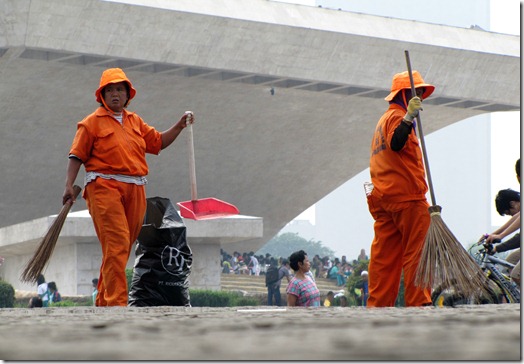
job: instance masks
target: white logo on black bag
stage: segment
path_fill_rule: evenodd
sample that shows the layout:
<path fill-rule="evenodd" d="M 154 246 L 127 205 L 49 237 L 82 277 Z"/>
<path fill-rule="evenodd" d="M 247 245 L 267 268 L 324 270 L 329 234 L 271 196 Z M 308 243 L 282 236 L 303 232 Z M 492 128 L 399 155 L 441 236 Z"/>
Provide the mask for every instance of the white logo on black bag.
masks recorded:
<path fill-rule="evenodd" d="M 161 256 L 162 265 L 165 271 L 173 275 L 178 275 L 183 272 L 187 271 L 191 269 L 192 259 L 191 252 L 187 253 L 183 252 L 176 248 L 167 245 L 163 250 Z"/>

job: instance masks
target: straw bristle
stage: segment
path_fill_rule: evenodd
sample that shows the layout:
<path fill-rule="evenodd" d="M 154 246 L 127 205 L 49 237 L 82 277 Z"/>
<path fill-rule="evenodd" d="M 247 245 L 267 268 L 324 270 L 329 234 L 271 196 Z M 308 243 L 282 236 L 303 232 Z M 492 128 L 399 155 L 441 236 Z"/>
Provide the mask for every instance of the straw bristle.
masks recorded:
<path fill-rule="evenodd" d="M 480 297 L 487 294 L 488 286 L 487 280 L 478 264 L 475 261 L 468 253 L 445 224 L 440 215 L 441 210 L 441 206 L 431 206 L 429 209 L 431 216 L 431 222 L 427 233 L 416 276 L 415 284 L 420 287 L 429 288 L 438 287 L 452 287 L 466 297 Z"/>
<path fill-rule="evenodd" d="M 71 203 L 65 203 L 62 207 L 57 217 L 53 222 L 53 223 L 44 237 L 30 261 L 26 265 L 20 277 L 21 281 L 36 283 L 38 277 L 42 272 L 47 264 L 52 254 L 68 213 L 72 205 Z M 75 197 L 80 193 L 81 187 L 74 185 Z"/>

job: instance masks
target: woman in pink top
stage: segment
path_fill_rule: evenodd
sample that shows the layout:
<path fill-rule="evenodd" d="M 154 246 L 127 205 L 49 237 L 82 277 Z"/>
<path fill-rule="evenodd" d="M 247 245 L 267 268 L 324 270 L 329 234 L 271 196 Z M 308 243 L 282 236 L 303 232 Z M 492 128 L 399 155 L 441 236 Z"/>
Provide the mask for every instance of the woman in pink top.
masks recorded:
<path fill-rule="evenodd" d="M 314 281 L 310 272 L 310 267 L 311 265 L 306 253 L 302 250 L 295 252 L 289 257 L 289 263 L 295 274 L 289 283 L 286 290 L 288 306 L 319 307 L 320 305 L 320 293 Z"/>

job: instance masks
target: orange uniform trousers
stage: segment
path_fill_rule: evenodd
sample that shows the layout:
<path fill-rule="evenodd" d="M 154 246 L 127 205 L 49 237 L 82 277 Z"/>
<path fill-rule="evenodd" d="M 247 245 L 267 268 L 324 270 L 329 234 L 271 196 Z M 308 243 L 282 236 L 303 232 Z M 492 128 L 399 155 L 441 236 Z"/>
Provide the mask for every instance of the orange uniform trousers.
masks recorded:
<path fill-rule="evenodd" d="M 96 306 L 127 306 L 128 298 L 127 281 L 125 271 L 132 247 L 140 232 L 146 208 L 145 186 L 121 182 L 111 179 L 104 179 L 99 177 L 87 184 L 84 195 L 102 250 L 102 260 L 98 285 L 98 294 L 96 300 Z"/>
<path fill-rule="evenodd" d="M 430 216 L 428 211 L 429 203 L 425 200 L 420 200 L 392 203 L 388 203 L 372 194 L 368 198 L 369 209 L 375 221 L 374 226 L 375 235 L 371 246 L 369 270 L 369 297 L 367 303 L 368 307 L 393 307 L 399 292 L 402 270 L 404 274 L 404 296 L 406 306 L 420 306 L 431 304 L 431 289 L 422 289 L 414 285 L 416 273 L 427 231 L 430 224 Z"/>

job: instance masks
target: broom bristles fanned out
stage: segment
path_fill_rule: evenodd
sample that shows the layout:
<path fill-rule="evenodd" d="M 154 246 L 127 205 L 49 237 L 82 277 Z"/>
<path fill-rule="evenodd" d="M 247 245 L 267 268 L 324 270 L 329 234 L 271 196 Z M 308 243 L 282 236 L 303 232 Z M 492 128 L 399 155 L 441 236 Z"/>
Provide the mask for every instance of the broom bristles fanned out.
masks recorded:
<path fill-rule="evenodd" d="M 52 254 L 68 213 L 72 206 L 72 203 L 66 202 L 62 207 L 57 217 L 53 222 L 51 226 L 39 245 L 33 256 L 26 265 L 20 277 L 21 281 L 26 282 L 36 283 L 38 277 L 42 272 L 47 264 Z M 73 186 L 75 198 L 76 198 L 82 190 L 78 185 Z"/>
<path fill-rule="evenodd" d="M 452 288 L 465 297 L 479 298 L 489 296 L 489 288 L 486 277 L 479 266 L 445 224 L 441 217 L 441 207 L 437 205 L 429 207 L 431 219 L 430 226 L 426 235 L 425 242 L 422 252 L 416 275 L 415 284 L 420 287 L 427 288 L 439 287 L 444 288 Z"/>

